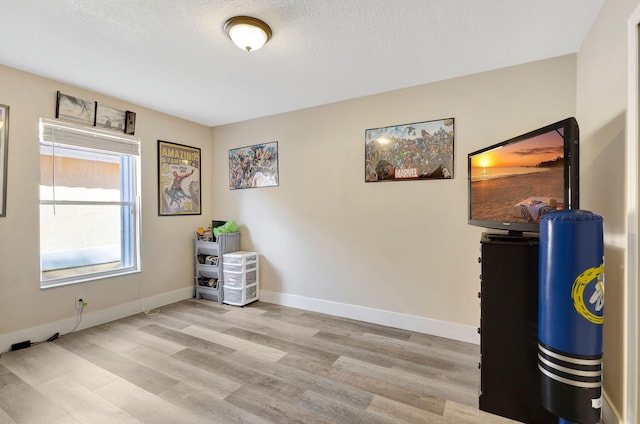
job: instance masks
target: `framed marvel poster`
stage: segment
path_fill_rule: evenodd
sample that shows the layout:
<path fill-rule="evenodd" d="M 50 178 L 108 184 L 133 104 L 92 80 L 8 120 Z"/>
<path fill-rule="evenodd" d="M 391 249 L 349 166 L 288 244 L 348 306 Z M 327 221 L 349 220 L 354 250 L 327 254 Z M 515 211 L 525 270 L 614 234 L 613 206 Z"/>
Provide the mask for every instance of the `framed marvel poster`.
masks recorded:
<path fill-rule="evenodd" d="M 369 129 L 365 130 L 365 182 L 418 180 L 431 179 L 448 179 L 453 178 L 454 146 L 454 118 L 445 119 Z"/>
<path fill-rule="evenodd" d="M 232 190 L 250 188 L 279 186 L 278 155 L 278 141 L 231 149 L 229 151 L 229 188 Z"/>
<path fill-rule="evenodd" d="M 158 215 L 163 216 L 188 215 L 201 215 L 201 149 L 189 146 L 158 140 Z"/>

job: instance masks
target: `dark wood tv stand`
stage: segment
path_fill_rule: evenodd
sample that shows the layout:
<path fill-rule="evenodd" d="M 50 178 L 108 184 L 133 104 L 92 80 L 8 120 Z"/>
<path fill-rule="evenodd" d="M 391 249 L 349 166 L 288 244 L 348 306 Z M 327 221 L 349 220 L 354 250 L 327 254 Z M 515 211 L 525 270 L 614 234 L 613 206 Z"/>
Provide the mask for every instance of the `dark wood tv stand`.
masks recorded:
<path fill-rule="evenodd" d="M 481 410 L 527 423 L 544 424 L 557 424 L 558 418 L 545 410 L 541 403 L 540 388 L 537 360 L 538 324 L 538 256 L 539 240 L 537 236 L 483 233 L 481 241 L 481 293 L 481 323 L 480 327 L 481 343 L 481 380 L 479 406 Z"/>

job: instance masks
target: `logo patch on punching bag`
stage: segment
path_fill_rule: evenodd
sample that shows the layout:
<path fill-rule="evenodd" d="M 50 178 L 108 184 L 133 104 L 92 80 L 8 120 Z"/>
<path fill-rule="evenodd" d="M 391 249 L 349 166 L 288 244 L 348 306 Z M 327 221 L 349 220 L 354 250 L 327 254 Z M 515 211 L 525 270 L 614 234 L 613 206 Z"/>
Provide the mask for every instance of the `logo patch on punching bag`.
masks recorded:
<path fill-rule="evenodd" d="M 577 277 L 573 284 L 571 294 L 576 311 L 583 317 L 593 324 L 603 324 L 604 318 L 603 314 L 604 300 L 604 286 L 603 281 L 604 263 L 597 267 L 593 267 L 586 270 Z"/>

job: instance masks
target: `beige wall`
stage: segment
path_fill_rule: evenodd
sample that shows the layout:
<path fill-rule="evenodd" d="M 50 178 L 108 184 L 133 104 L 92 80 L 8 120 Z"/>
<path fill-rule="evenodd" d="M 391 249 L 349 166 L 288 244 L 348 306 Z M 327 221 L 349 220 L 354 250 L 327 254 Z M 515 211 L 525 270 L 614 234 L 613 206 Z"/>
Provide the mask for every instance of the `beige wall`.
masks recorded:
<path fill-rule="evenodd" d="M 193 283 L 192 243 L 191 235 L 195 228 L 206 223 L 211 215 L 211 167 L 205 166 L 202 173 L 203 197 L 203 215 L 184 217 L 157 217 L 157 140 L 162 139 L 201 148 L 203 157 L 211 158 L 211 129 L 127 103 L 13 69 L 0 66 L 0 103 L 10 105 L 10 113 L 7 216 L 0 219 L 0 335 L 71 318 L 73 323 L 76 313 L 73 302 L 75 295 L 84 298 L 89 304 L 86 310 L 87 315 L 139 300 L 141 283 L 143 297 L 147 298 L 190 287 Z M 80 97 L 98 101 L 112 107 L 137 112 L 136 135 L 142 139 L 142 274 L 44 290 L 39 289 L 38 211 L 39 164 L 38 122 L 40 117 L 55 118 L 56 90 Z M 71 331 L 72 327 L 55 329 L 62 334 Z"/>
<path fill-rule="evenodd" d="M 478 291 L 480 270 L 477 260 L 481 229 L 467 225 L 467 156 L 469 152 L 575 114 L 581 126 L 582 207 L 605 215 L 607 270 L 607 317 L 605 331 L 605 388 L 615 409 L 623 409 L 622 320 L 622 285 L 624 250 L 624 213 L 618 206 L 624 202 L 624 170 L 607 167 L 607 179 L 601 179 L 602 163 L 623 163 L 626 92 L 626 18 L 639 0 L 610 0 L 578 56 L 571 55 L 446 81 L 220 127 L 211 129 L 114 99 L 12 69 L 0 66 L 0 102 L 11 106 L 9 146 L 7 218 L 0 218 L 0 335 L 75 317 L 72 299 L 78 295 L 89 301 L 89 313 L 192 286 L 191 231 L 211 219 L 235 219 L 241 226 L 243 248 L 261 252 L 261 286 L 269 292 L 350 305 L 475 328 L 479 319 Z M 54 118 L 56 90 L 137 112 L 136 135 L 142 139 L 142 189 L 143 193 L 142 250 L 143 274 L 40 291 L 38 279 L 38 117 Z M 364 183 L 364 129 L 450 117 L 455 118 L 455 165 L 454 180 Z M 202 149 L 203 216 L 157 217 L 157 139 L 187 144 Z M 277 140 L 280 147 L 280 187 L 231 191 L 228 187 L 227 149 Z"/>
<path fill-rule="evenodd" d="M 575 114 L 575 55 L 500 70 L 215 128 L 213 153 L 214 181 L 214 216 L 219 219 L 235 219 L 243 228 L 241 247 L 260 251 L 262 287 L 268 291 L 353 305 L 466 326 L 474 333 L 479 323 L 479 266 L 477 262 L 481 229 L 467 225 L 467 153 Z M 450 117 L 455 118 L 455 179 L 446 180 L 364 183 L 364 129 Z M 228 190 L 227 149 L 275 140 L 279 142 L 280 184 L 277 188 Z"/>
<path fill-rule="evenodd" d="M 625 275 L 624 263 L 627 244 L 625 204 L 626 197 L 625 164 L 625 142 L 627 98 L 627 20 L 636 7 L 640 4 L 639 0 L 608 0 L 579 51 L 577 63 L 577 118 L 581 126 L 581 183 L 582 191 L 581 207 L 593 210 L 605 216 L 606 306 L 604 330 L 604 389 L 618 416 L 629 422 L 640 422 L 640 417 L 625 417 L 625 396 L 635 402 L 638 393 L 625 395 L 624 380 L 627 373 L 624 363 L 626 336 L 625 309 L 627 300 L 624 293 Z"/>

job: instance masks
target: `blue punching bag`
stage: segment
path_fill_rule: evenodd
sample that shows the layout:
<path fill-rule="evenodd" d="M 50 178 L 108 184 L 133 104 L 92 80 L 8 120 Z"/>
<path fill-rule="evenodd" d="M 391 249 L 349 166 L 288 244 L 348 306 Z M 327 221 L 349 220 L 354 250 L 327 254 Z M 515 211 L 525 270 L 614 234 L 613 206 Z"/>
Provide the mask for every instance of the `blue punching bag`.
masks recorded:
<path fill-rule="evenodd" d="M 564 210 L 543 215 L 540 220 L 539 271 L 538 336 L 539 340 L 538 363 L 540 372 L 543 407 L 563 420 L 585 424 L 594 424 L 600 422 L 602 401 L 601 393 L 602 377 L 602 333 L 604 306 L 604 250 L 602 217 L 592 212 L 580 210 Z"/>

